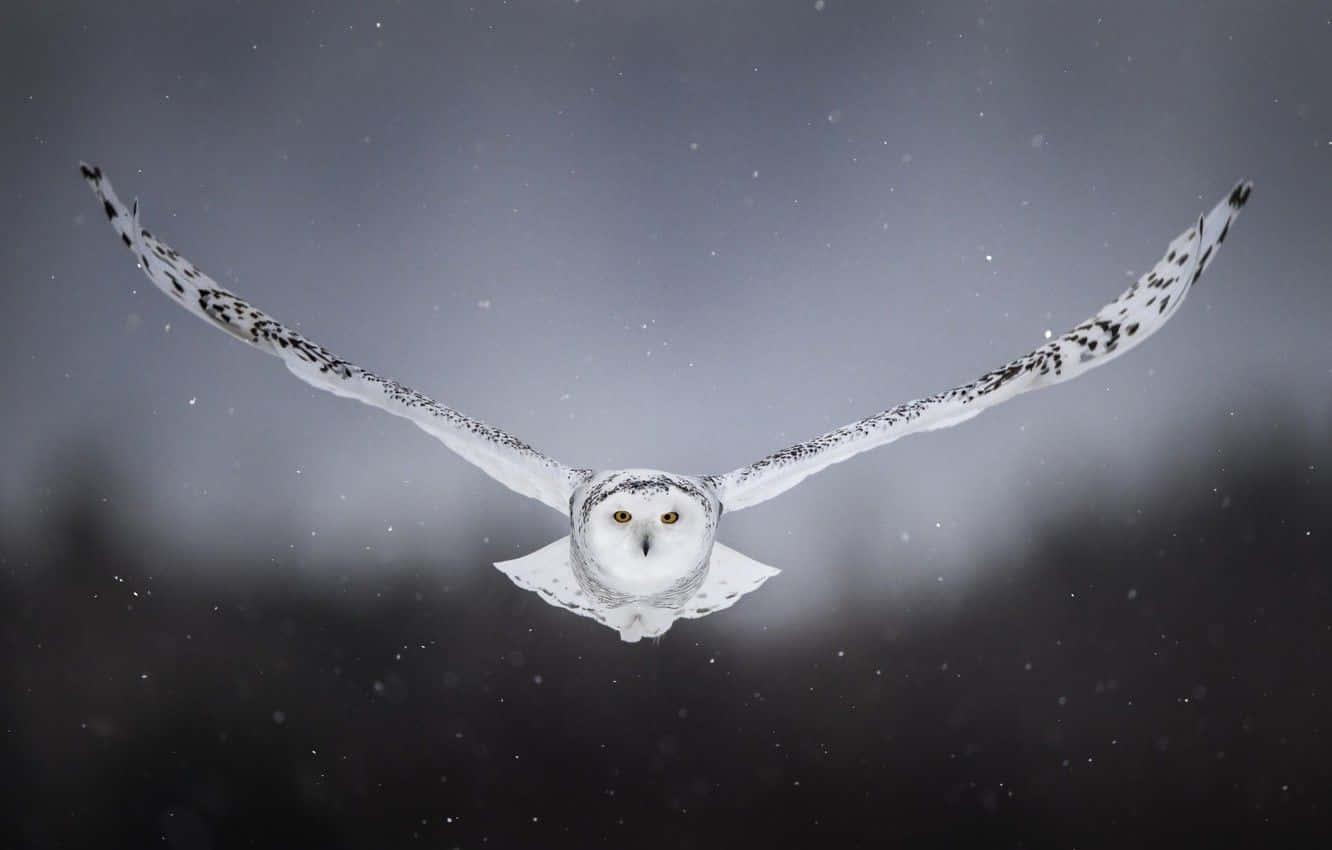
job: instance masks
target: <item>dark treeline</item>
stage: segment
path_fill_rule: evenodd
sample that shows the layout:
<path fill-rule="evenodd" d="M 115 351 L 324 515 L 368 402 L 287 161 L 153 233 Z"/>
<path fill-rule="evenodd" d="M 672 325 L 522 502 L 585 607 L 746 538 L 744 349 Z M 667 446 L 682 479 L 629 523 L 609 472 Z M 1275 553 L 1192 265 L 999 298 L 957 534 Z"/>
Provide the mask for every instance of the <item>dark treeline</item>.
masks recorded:
<path fill-rule="evenodd" d="M 1332 487 L 1325 441 L 1286 437 L 1261 444 L 1218 442 L 1227 467 L 1223 493 L 1202 485 L 1202 470 L 1170 470 L 1132 506 L 1088 500 L 1033 530 L 1020 555 L 1002 551 L 963 587 L 912 584 L 890 599 L 865 592 L 806 626 L 739 629 L 725 614 L 678 626 L 659 645 L 624 646 L 609 632 L 515 589 L 476 552 L 451 555 L 477 568 L 441 572 L 430 564 L 344 572 L 337 581 L 311 582 L 295 571 L 257 570 L 269 548 L 224 562 L 177 542 L 120 538 L 107 507 L 90 494 L 108 489 L 87 457 L 78 464 L 99 486 L 79 486 L 47 523 L 3 544 L 3 636 L 6 847 L 547 847 L 880 846 L 987 842 L 986 846 L 1273 846 L 1332 815 L 1332 547 L 1328 542 Z"/>

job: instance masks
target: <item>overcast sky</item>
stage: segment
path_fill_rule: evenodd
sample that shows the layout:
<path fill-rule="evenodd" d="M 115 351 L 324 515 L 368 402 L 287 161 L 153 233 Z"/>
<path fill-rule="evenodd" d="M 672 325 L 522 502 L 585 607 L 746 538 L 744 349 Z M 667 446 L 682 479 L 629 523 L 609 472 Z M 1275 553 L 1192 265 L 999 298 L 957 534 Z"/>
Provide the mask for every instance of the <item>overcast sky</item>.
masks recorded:
<path fill-rule="evenodd" d="M 75 169 L 80 158 L 102 165 L 123 198 L 140 197 L 144 224 L 221 282 L 342 355 L 507 430 L 570 465 L 720 472 L 852 419 L 975 377 L 1089 316 L 1155 261 L 1164 245 L 1243 176 L 1257 181 L 1253 200 L 1206 278 L 1171 325 L 1137 352 L 1076 382 L 1017 400 L 957 429 L 913 438 L 825 472 L 773 503 L 728 518 L 720 539 L 787 572 L 766 612 L 798 607 L 833 577 L 982 569 L 987 548 L 1019 545 L 1030 514 L 1076 509 L 1090 488 L 1146 503 L 1161 469 L 1222 470 L 1226 460 L 1207 456 L 1209 433 L 1329 435 L 1332 383 L 1329 191 L 1332 187 L 1332 19 L 1322 4 L 643 2 L 302 3 L 27 3 L 8 12 L 0 79 L 9 115 L 0 136 L 9 163 L 4 281 L 3 513 L 11 530 L 35 519 L 69 487 L 99 487 L 161 536 L 219 545 L 248 528 L 317 557 L 389 562 L 400 552 L 437 552 L 445 569 L 475 569 L 448 557 L 451 548 L 511 558 L 564 534 L 561 516 L 506 491 L 405 422 L 303 386 L 272 360 L 209 329 L 151 289 L 116 240 Z M 70 481 L 60 458 L 104 456 L 108 473 Z"/>

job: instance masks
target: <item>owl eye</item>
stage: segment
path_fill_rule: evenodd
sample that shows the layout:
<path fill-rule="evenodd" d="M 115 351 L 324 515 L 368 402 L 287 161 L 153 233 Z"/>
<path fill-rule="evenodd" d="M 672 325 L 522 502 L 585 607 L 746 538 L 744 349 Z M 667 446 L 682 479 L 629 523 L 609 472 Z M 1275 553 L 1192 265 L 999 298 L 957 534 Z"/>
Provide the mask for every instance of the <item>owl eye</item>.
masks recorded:
<path fill-rule="evenodd" d="M 613 514 L 613 518 L 616 522 L 621 524 L 629 522 L 632 517 L 630 513 L 620 509 Z"/>
<path fill-rule="evenodd" d="M 679 513 L 672 511 L 663 514 L 660 518 L 661 522 L 665 524 L 673 524 L 679 520 Z"/>

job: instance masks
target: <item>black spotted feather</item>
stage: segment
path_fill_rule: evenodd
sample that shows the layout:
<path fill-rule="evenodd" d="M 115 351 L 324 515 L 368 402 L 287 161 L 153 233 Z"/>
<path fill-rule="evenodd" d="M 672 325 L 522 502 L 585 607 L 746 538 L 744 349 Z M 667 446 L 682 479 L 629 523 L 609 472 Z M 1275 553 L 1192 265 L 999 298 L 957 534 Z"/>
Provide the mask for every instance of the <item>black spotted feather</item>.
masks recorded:
<path fill-rule="evenodd" d="M 1250 194 L 1252 183 L 1242 181 L 1213 209 L 1170 243 L 1162 259 L 1118 298 L 1072 330 L 996 370 L 984 374 L 976 380 L 935 395 L 902 404 L 823 435 L 776 452 L 746 467 L 703 479 L 716 489 L 725 510 L 734 511 L 770 499 L 824 468 L 906 435 L 955 425 L 1019 394 L 1071 379 L 1128 351 L 1159 329 L 1179 308 L 1189 291 L 1213 259 Z"/>
<path fill-rule="evenodd" d="M 81 164 L 81 173 L 101 202 L 103 210 L 124 245 L 132 251 L 149 280 L 188 311 L 246 343 L 279 357 L 294 375 L 320 389 L 367 403 L 410 420 L 454 451 L 514 491 L 535 498 L 567 515 L 573 488 L 588 477 L 587 471 L 568 468 L 501 430 L 453 410 L 412 389 L 349 362 L 274 319 L 244 299 L 228 291 L 139 224 L 137 200 L 131 209 L 121 203 L 100 168 Z"/>

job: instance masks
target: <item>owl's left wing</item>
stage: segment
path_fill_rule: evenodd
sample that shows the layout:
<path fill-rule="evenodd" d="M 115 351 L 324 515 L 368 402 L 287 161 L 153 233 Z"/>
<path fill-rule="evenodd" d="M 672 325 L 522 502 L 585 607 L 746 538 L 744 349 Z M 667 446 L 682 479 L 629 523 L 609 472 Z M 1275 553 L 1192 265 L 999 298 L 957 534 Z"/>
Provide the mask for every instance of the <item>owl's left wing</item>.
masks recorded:
<path fill-rule="evenodd" d="M 1242 181 L 1215 207 L 1170 243 L 1163 258 L 1118 298 L 1071 331 L 1017 359 L 968 383 L 932 396 L 902 404 L 802 443 L 796 444 L 729 473 L 706 477 L 728 512 L 769 500 L 824 468 L 907 435 L 956 425 L 1016 395 L 1065 381 L 1112 360 L 1137 345 L 1165 324 L 1212 260 L 1236 216 L 1249 197 L 1252 183 Z"/>
<path fill-rule="evenodd" d="M 279 357 L 290 371 L 306 383 L 339 396 L 364 402 L 410 421 L 445 444 L 450 449 L 509 488 L 567 514 L 571 492 L 590 473 L 561 464 L 497 428 L 467 416 L 401 384 L 342 359 L 223 288 L 139 224 L 137 202 L 129 209 L 121 202 L 99 168 L 81 164 L 82 175 L 102 203 L 103 209 L 123 244 L 131 250 L 149 280 L 189 312 L 246 343 Z"/>

